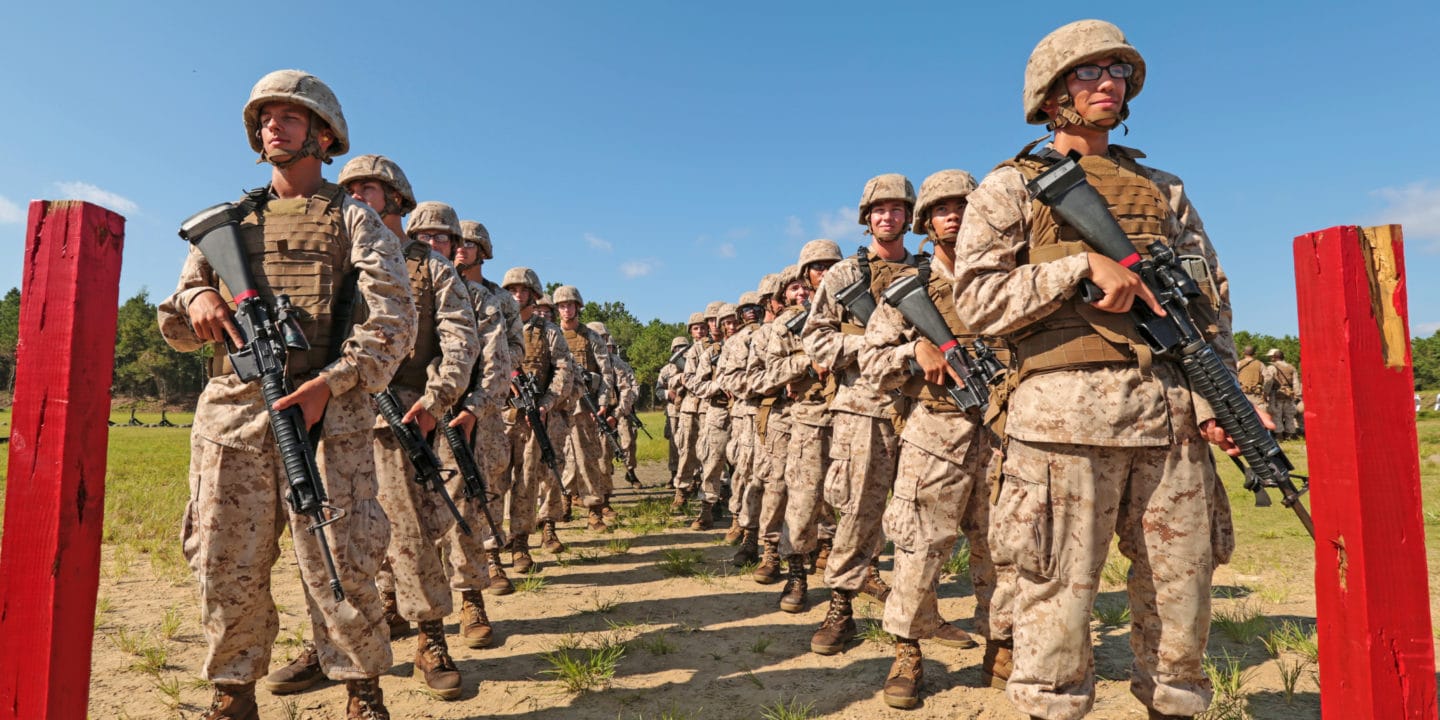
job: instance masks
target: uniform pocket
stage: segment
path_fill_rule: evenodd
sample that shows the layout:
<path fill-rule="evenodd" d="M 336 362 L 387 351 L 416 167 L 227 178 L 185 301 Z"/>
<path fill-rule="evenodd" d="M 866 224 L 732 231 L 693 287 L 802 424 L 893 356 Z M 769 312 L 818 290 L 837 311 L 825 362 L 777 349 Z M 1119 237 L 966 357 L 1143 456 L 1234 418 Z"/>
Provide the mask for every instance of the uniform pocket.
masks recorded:
<path fill-rule="evenodd" d="M 887 504 L 882 520 L 882 526 L 886 535 L 894 544 L 897 549 L 913 553 L 923 552 L 924 547 L 920 513 L 917 503 L 912 500 L 902 500 L 897 496 Z"/>
<path fill-rule="evenodd" d="M 1230 504 L 1222 481 L 1217 474 L 1212 472 L 1208 492 L 1208 506 L 1210 510 L 1210 534 L 1212 550 L 1212 569 L 1229 562 L 1235 547 L 1234 531 Z"/>
<path fill-rule="evenodd" d="M 832 437 L 831 461 L 823 483 L 823 497 L 833 507 L 843 512 L 852 512 L 849 507 L 850 495 L 850 484 L 849 480 L 851 459 L 849 443 Z"/>
<path fill-rule="evenodd" d="M 1006 473 L 991 522 L 990 540 L 996 564 L 1012 564 L 1021 570 L 1046 578 L 1055 577 L 1055 563 L 1053 540 L 1053 512 L 1050 500 L 1048 475 L 1040 482 Z"/>

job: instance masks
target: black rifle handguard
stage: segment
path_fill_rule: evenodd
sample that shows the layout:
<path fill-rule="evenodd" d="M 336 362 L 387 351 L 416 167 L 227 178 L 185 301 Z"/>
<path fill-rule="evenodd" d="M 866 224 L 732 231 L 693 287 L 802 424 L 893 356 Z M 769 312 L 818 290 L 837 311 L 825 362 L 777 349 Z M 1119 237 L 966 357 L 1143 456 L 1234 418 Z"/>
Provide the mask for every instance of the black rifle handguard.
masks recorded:
<path fill-rule="evenodd" d="M 947 363 L 961 381 L 958 386 L 948 379 L 944 386 L 947 392 L 960 410 L 967 411 L 978 408 L 983 410 L 988 407 L 989 395 L 988 381 L 976 373 L 976 363 L 964 345 L 960 344 L 929 297 L 924 280 L 917 274 L 910 274 L 896 280 L 882 294 L 884 301 L 897 309 L 908 322 L 927 340 L 936 346 L 943 354 Z"/>
<path fill-rule="evenodd" d="M 434 450 L 421 434 L 419 426 L 414 423 L 406 423 L 403 419 L 403 411 L 392 389 L 387 389 L 373 395 L 380 413 L 392 430 L 397 440 L 416 471 L 415 482 L 422 485 L 427 485 L 440 496 L 454 518 L 458 528 L 468 537 L 472 532 L 445 486 L 445 476 L 447 472 L 442 467 Z"/>

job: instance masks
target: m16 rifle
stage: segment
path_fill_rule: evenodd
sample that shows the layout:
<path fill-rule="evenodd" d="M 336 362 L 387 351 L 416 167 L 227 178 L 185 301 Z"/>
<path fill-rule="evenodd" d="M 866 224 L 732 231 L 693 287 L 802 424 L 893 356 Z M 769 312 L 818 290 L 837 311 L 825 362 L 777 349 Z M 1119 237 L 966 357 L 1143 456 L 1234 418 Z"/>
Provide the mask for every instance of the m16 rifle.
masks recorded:
<path fill-rule="evenodd" d="M 1091 248 L 1138 274 L 1167 314 L 1158 317 L 1144 302 L 1137 299 L 1128 315 L 1153 354 L 1178 360 L 1192 388 L 1212 407 L 1217 422 L 1231 437 L 1244 459 L 1233 458 L 1245 473 L 1245 488 L 1255 493 L 1258 507 L 1270 504 L 1266 488 L 1279 489 L 1283 504 L 1293 510 L 1313 539 L 1313 523 L 1300 497 L 1308 490 L 1308 478 L 1294 473 L 1294 466 L 1244 394 L 1236 376 L 1228 369 L 1189 313 L 1188 305 L 1202 296 L 1202 291 L 1166 243 L 1156 241 L 1147 248 L 1150 258 L 1143 258 L 1110 212 L 1106 201 L 1087 181 L 1077 152 L 1061 159 L 1027 185 L 1031 196 L 1050 207 L 1055 216 L 1078 231 Z M 1081 298 L 1090 303 L 1103 297 L 1103 292 L 1087 280 Z M 1300 478 L 1305 484 L 1297 487 L 1292 478 Z"/>
<path fill-rule="evenodd" d="M 653 436 L 640 418 L 637 412 L 632 409 L 632 410 L 628 416 L 628 418 L 633 426 L 645 434 L 648 439 L 653 440 Z"/>
<path fill-rule="evenodd" d="M 622 466 L 626 465 L 627 459 L 620 445 L 620 438 L 617 430 L 609 424 L 606 415 L 600 412 L 596 398 L 601 377 L 596 373 L 584 372 L 582 380 L 583 388 L 581 395 L 581 401 L 586 411 L 592 418 L 600 431 L 609 442 L 614 460 L 620 462 Z M 626 479 L 631 485 L 640 487 L 644 486 L 632 469 L 626 467 Z"/>
<path fill-rule="evenodd" d="M 446 476 L 454 472 L 443 469 L 436 453 L 423 436 L 418 425 L 413 422 L 408 423 L 403 420 L 404 412 L 392 389 L 388 388 L 373 395 L 381 415 L 386 421 L 415 470 L 415 483 L 427 485 L 440 496 L 456 521 L 458 528 L 467 536 L 473 533 L 445 487 Z"/>
<path fill-rule="evenodd" d="M 313 522 L 305 529 L 315 537 L 329 577 L 329 584 L 337 603 L 345 598 L 324 528 L 344 517 L 347 511 L 329 504 L 314 453 L 319 438 L 306 428 L 302 409 L 296 405 L 277 411 L 274 404 L 295 390 L 285 370 L 288 351 L 310 349 L 287 294 L 274 297 L 274 306 L 260 294 L 237 226 L 254 205 L 223 203 L 197 213 L 183 222 L 178 235 L 195 246 L 232 294 L 236 303 L 235 319 L 242 342 L 237 348 L 226 338 L 230 361 L 238 377 L 245 382 L 258 382 L 287 480 L 287 501 L 293 514 L 308 516 Z"/>
<path fill-rule="evenodd" d="M 483 517 L 493 537 L 500 537 L 500 530 L 489 508 L 489 502 L 493 499 L 488 492 L 485 480 L 474 458 L 473 445 L 460 428 L 451 425 L 457 415 L 453 409 L 446 413 L 441 422 L 442 431 L 451 450 L 456 459 L 457 468 L 463 480 L 465 497 L 478 503 Z"/>
<path fill-rule="evenodd" d="M 524 414 L 541 451 L 541 461 L 550 468 L 557 483 L 562 482 L 557 458 L 544 420 L 538 404 L 540 393 L 534 376 L 518 370 L 512 374 L 512 386 L 515 392 L 512 402 L 519 411 Z"/>
<path fill-rule="evenodd" d="M 985 360 L 971 354 L 954 335 L 928 294 L 925 280 L 917 273 L 905 276 L 895 281 L 882 294 L 885 302 L 900 311 L 903 317 L 943 353 L 946 363 L 959 379 L 959 384 L 947 380 L 944 386 L 956 406 L 963 411 L 978 409 L 982 411 L 988 407 L 991 386 L 1003 372 L 1004 368 L 995 358 L 993 353 L 979 338 L 974 341 L 978 353 L 983 349 Z"/>

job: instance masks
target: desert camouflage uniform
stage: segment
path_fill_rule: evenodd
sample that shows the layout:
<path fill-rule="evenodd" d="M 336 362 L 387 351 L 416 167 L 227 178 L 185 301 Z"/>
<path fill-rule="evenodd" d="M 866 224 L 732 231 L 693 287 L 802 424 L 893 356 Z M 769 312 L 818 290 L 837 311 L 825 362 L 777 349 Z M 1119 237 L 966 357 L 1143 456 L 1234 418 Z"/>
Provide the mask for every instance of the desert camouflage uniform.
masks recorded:
<path fill-rule="evenodd" d="M 1017 565 L 1019 587 L 1014 612 L 1014 668 L 1007 694 L 1023 713 L 1066 720 L 1084 715 L 1094 703 L 1094 667 L 1088 623 L 1112 536 L 1119 534 L 1121 552 L 1132 561 L 1128 589 L 1132 614 L 1132 691 L 1145 705 L 1167 714 L 1192 715 L 1206 710 L 1212 690 L 1201 665 L 1209 630 L 1211 573 L 1233 546 L 1228 503 L 1196 421 L 1214 417 L 1202 399 L 1192 394 L 1178 365 L 1157 359 L 1146 372 L 1136 362 L 1063 368 L 1024 376 L 1009 398 L 1003 488 L 993 514 L 991 539 L 997 562 Z M 956 305 L 961 322 L 986 335 L 1008 335 L 1025 331 L 1060 308 L 1078 305 L 1077 284 L 1090 273 L 1084 253 L 1037 264 L 1020 264 L 1016 256 L 1030 251 L 1034 208 L 1020 171 L 1004 166 L 991 173 L 971 195 L 957 245 Z M 1234 350 L 1229 335 L 1228 284 L 1197 214 L 1177 177 L 1151 169 L 1144 170 L 1169 205 L 1162 232 L 1177 253 L 1199 255 L 1208 263 L 1220 297 L 1218 351 L 1233 364 Z M 1111 158 L 1127 151 L 1111 145 Z"/>
<path fill-rule="evenodd" d="M 758 528 L 763 486 L 755 474 L 757 447 L 755 421 L 760 405 L 760 398 L 747 384 L 747 373 L 751 344 L 757 325 L 753 322 L 745 322 L 723 343 L 721 355 L 714 372 L 715 384 L 732 399 L 730 411 L 729 456 L 732 464 L 730 510 L 741 528 Z"/>
<path fill-rule="evenodd" d="M 398 611 L 405 619 L 418 622 L 442 619 L 452 611 L 452 596 L 439 548 L 455 519 L 433 488 L 415 482 L 415 469 L 385 419 L 377 415 L 374 424 L 374 449 L 380 501 L 391 521 L 391 534 L 386 556 L 387 572 L 382 570 L 377 580 L 382 591 L 396 593 Z M 425 274 L 430 278 L 433 300 L 417 299 L 417 305 L 433 307 L 431 317 L 419 317 L 417 330 L 418 344 L 429 336 L 433 344 L 429 347 L 417 346 L 390 384 L 403 413 L 418 401 L 438 421 L 459 402 L 466 390 L 480 349 L 469 290 L 449 260 L 413 239 L 405 245 L 406 259 L 412 266 L 412 284 Z"/>
<path fill-rule="evenodd" d="M 579 398 L 587 390 L 577 384 L 576 391 L 577 400 L 569 417 L 570 431 L 563 450 L 568 458 L 564 470 L 564 484 L 567 490 L 580 496 L 582 504 L 588 508 L 600 508 L 612 491 L 608 472 L 604 469 L 609 456 L 602 455 L 604 449 L 596 421 Z M 595 403 L 598 408 L 614 405 L 614 389 L 608 379 L 613 373 L 610 357 L 603 339 L 583 324 L 579 324 L 574 331 L 567 330 L 561 331 L 576 363 L 578 384 L 586 381 L 581 371 L 597 377 L 598 388 L 595 393 Z M 588 354 L 582 347 L 588 343 Z"/>
<path fill-rule="evenodd" d="M 1298 371 L 1293 365 L 1281 359 L 1272 361 L 1267 368 L 1271 371 L 1266 378 L 1265 389 L 1270 413 L 1275 426 L 1275 434 L 1286 438 L 1296 435 L 1298 431 L 1296 404 L 1301 397 L 1301 383 Z"/>
<path fill-rule="evenodd" d="M 677 381 L 679 372 L 673 363 L 667 363 L 658 371 L 656 383 L 664 391 L 664 408 L 666 420 L 665 435 L 668 450 L 667 459 L 668 470 L 672 479 L 676 476 L 679 465 L 679 448 L 680 436 L 679 429 L 680 403 L 676 397 L 681 385 Z"/>
<path fill-rule="evenodd" d="M 1253 357 L 1241 357 L 1237 365 L 1237 373 L 1242 389 L 1249 400 L 1257 409 L 1268 412 L 1268 406 L 1265 389 L 1265 381 L 1271 371 L 1270 367 Z"/>
<path fill-rule="evenodd" d="M 511 449 L 508 494 L 509 498 L 510 536 L 531 534 L 536 526 L 536 499 L 542 497 L 546 500 L 540 511 L 540 520 L 560 520 L 563 514 L 560 483 L 542 459 L 540 445 L 524 414 L 512 407 L 504 413 Z M 551 371 L 550 383 L 539 385 L 541 396 L 535 400 L 545 411 L 546 428 L 559 465 L 564 468 L 564 440 L 569 434 L 567 397 L 572 394 L 575 381 L 575 362 L 559 326 L 536 315 L 524 324 L 524 338 L 527 348 L 538 357 L 549 355 L 549 363 L 533 364 L 523 360 L 519 368 L 535 377 Z M 502 517 L 506 508 L 506 493 L 500 493 L 490 507 L 497 518 Z"/>
<path fill-rule="evenodd" d="M 764 351 L 764 386 L 776 388 L 786 400 L 786 415 L 789 420 L 788 445 L 780 450 L 785 460 L 783 467 L 771 466 L 771 476 L 779 474 L 784 488 L 783 529 L 778 538 L 762 535 L 761 539 L 771 543 L 778 539 L 780 555 L 808 554 L 816 549 L 817 540 L 834 538 L 833 511 L 823 497 L 823 485 L 830 463 L 831 418 L 827 410 L 834 386 L 833 375 L 822 382 L 812 375 L 810 356 L 804 352 L 800 338 L 787 330 L 784 324 L 805 310 L 799 306 L 792 306 L 785 309 L 775 320 Z"/>
<path fill-rule="evenodd" d="M 625 458 L 625 468 L 633 473 L 637 465 L 635 442 L 637 430 L 629 419 L 639 397 L 639 386 L 633 368 L 617 354 L 611 354 L 611 361 L 614 368 L 614 385 L 618 399 L 612 416 L 617 418 L 617 433 L 620 439 L 621 451 Z M 611 462 L 611 486 L 613 490 L 614 466 Z M 613 457 L 613 452 L 608 452 L 606 457 Z"/>
<path fill-rule="evenodd" d="M 191 436 L 190 495 L 182 526 L 183 551 L 200 584 L 201 626 L 209 646 L 201 670 L 205 679 L 222 684 L 252 683 L 266 674 L 279 622 L 270 589 L 271 569 L 279 554 L 278 538 L 289 524 L 321 665 L 328 677 L 338 680 L 373 678 L 389 670 L 393 659 L 382 619 L 382 603 L 374 582 L 389 535 L 389 523 L 378 502 L 371 443 L 372 408 L 368 393 L 383 388 L 414 341 L 415 305 L 398 243 L 372 210 L 326 184 L 338 197 L 338 212 L 326 212 L 334 234 L 350 243 L 349 253 L 329 276 L 340 277 L 352 269 L 358 272 L 358 298 L 368 308 L 367 318 L 354 327 L 338 359 L 318 371 L 331 390 L 316 455 L 330 503 L 347 513 L 325 529 L 346 599 L 336 603 L 328 586 L 328 575 L 314 534 L 306 531 L 313 519 L 288 512 L 287 482 L 257 382 L 244 384 L 231 371 L 213 375 L 199 398 Z M 190 353 L 204 345 L 188 324 L 188 305 L 201 293 L 221 286 L 200 252 L 190 249 L 175 293 L 160 303 L 157 315 L 162 336 L 177 350 Z M 277 216 L 291 201 L 271 200 L 266 217 Z M 317 373 L 307 372 L 291 377 L 296 387 Z M 264 271 L 256 273 L 262 287 L 270 285 Z"/>
<path fill-rule="evenodd" d="M 726 463 L 726 449 L 729 439 L 729 402 L 725 392 L 715 380 L 716 362 L 722 351 L 722 343 L 708 339 L 695 345 L 699 350 L 688 360 L 684 383 L 691 395 L 698 399 L 699 412 L 696 417 L 698 441 L 696 454 L 700 460 L 700 487 L 705 503 L 716 503 L 720 500 L 722 479 Z"/>
<path fill-rule="evenodd" d="M 776 332 L 788 332 L 774 319 L 758 324 L 750 340 L 750 347 L 745 370 L 744 384 L 763 403 L 770 403 L 762 432 L 757 414 L 756 423 L 756 449 L 754 455 L 752 481 L 758 488 L 760 495 L 757 536 L 760 540 L 772 546 L 778 546 L 783 530 L 788 494 L 786 490 L 785 477 L 791 432 L 790 403 L 784 392 L 784 385 L 766 384 L 766 352 Z"/>
<path fill-rule="evenodd" d="M 899 447 L 893 421 L 898 412 L 895 396 L 880 392 L 859 376 L 858 355 L 864 344 L 863 330 L 859 329 L 834 295 L 863 277 L 855 256 L 850 256 L 832 266 L 825 274 L 812 301 L 811 312 L 802 335 L 803 348 L 813 361 L 837 376 L 838 388 L 828 408 L 832 418 L 831 463 L 824 482 L 825 499 L 841 514 L 824 580 L 831 589 L 857 591 L 865 581 L 868 565 L 878 557 L 885 541 L 881 526 L 883 508 L 894 481 Z M 891 265 L 914 265 L 914 257 L 907 251 L 905 257 Z M 886 262 L 871 255 L 871 268 Z"/>
<path fill-rule="evenodd" d="M 696 372 L 703 356 L 708 357 L 710 340 L 703 338 L 692 343 L 684 355 L 685 369 L 677 374 L 670 386 L 681 395 L 676 436 L 677 449 L 680 458 L 674 481 L 678 490 L 692 491 L 698 487 L 701 468 L 701 432 L 703 425 L 703 410 L 701 398 L 695 394 L 691 379 Z"/>

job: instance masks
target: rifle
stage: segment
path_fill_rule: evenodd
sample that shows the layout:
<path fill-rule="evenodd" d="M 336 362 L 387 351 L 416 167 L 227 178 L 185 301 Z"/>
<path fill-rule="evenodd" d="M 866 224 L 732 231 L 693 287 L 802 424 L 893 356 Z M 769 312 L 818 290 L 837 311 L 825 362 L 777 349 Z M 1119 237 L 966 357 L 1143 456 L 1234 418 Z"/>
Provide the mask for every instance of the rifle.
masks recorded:
<path fill-rule="evenodd" d="M 862 244 L 857 251 L 856 257 L 861 277 L 835 294 L 836 299 L 857 321 L 860 326 L 866 326 L 876 306 L 874 298 L 870 291 L 871 275 L 869 264 L 868 248 Z"/>
<path fill-rule="evenodd" d="M 471 529 L 445 488 L 445 477 L 455 471 L 444 470 L 434 450 L 421 434 L 418 424 L 404 422 L 402 409 L 392 389 L 388 388 L 373 395 L 380 413 L 384 418 L 416 471 L 415 482 L 422 485 L 429 485 L 442 499 L 450 511 L 461 531 L 467 536 L 471 535 Z"/>
<path fill-rule="evenodd" d="M 793 317 L 784 324 L 787 331 L 798 337 L 801 335 L 808 319 L 810 312 L 808 301 L 803 311 Z"/>
<path fill-rule="evenodd" d="M 1187 306 L 1203 294 L 1167 244 L 1157 241 L 1148 246 L 1149 259 L 1142 258 L 1108 209 L 1107 203 L 1087 181 L 1077 153 L 1072 153 L 1027 184 L 1031 196 L 1050 207 L 1056 216 L 1079 232 L 1090 247 L 1137 273 L 1167 313 L 1163 318 L 1155 315 L 1144 302 L 1135 302 L 1128 314 L 1145 342 L 1155 354 L 1177 359 L 1193 389 L 1211 405 L 1218 421 L 1240 450 L 1244 460 L 1233 458 L 1245 473 L 1244 488 L 1255 493 L 1257 506 L 1269 505 L 1266 487 L 1280 490 L 1283 504 L 1293 510 L 1313 539 L 1313 523 L 1300 498 L 1308 489 L 1308 477 L 1293 473 L 1294 467 L 1243 392 L 1235 375 L 1230 372 L 1191 316 Z M 1104 293 L 1087 280 L 1082 288 L 1082 299 L 1089 303 L 1100 299 Z M 1300 478 L 1304 485 L 1297 487 L 1291 478 Z"/>
<path fill-rule="evenodd" d="M 456 427 L 452 427 L 450 423 L 455 419 L 457 413 L 452 409 L 446 413 L 441 422 L 442 431 L 452 452 L 456 459 L 457 468 L 463 480 L 465 497 L 474 500 L 479 504 L 482 514 L 494 538 L 500 538 L 500 530 L 489 508 L 489 503 L 492 499 L 487 489 L 484 478 L 474 458 L 473 447 L 469 439 Z"/>
<path fill-rule="evenodd" d="M 258 381 L 270 424 L 287 478 L 287 499 L 292 513 L 311 517 L 312 523 L 305 529 L 315 536 L 330 579 L 329 584 L 337 603 L 345 598 L 324 528 L 347 515 L 345 510 L 329 504 L 315 456 L 315 436 L 308 432 L 301 407 L 293 406 L 277 411 L 274 404 L 295 390 L 285 369 L 289 349 L 305 351 L 310 347 L 295 317 L 296 312 L 286 294 L 277 295 L 274 308 L 260 296 L 238 229 L 239 222 L 252 210 L 245 204 L 222 203 L 196 213 L 183 222 L 178 235 L 198 248 L 221 281 L 229 288 L 237 304 L 235 316 L 243 344 L 235 348 L 227 337 L 225 341 L 231 364 L 239 378 L 246 383 Z"/>
<path fill-rule="evenodd" d="M 948 378 L 944 384 L 945 389 L 960 410 L 967 411 L 978 408 L 983 411 L 988 405 L 991 385 L 1003 370 L 990 349 L 977 339 L 975 343 L 987 353 L 990 364 L 977 360 L 953 334 L 928 294 L 925 280 L 917 273 L 904 276 L 892 283 L 882 294 L 884 301 L 899 310 L 903 317 L 942 352 L 947 363 L 961 382 L 957 385 Z"/>
<path fill-rule="evenodd" d="M 626 465 L 627 459 L 621 446 L 618 431 L 610 425 L 605 416 L 600 412 L 595 396 L 592 391 L 591 378 L 599 379 L 599 374 L 584 372 L 583 385 L 581 400 L 585 408 L 597 425 L 600 431 L 610 443 L 614 460 L 620 462 L 622 466 Z M 631 485 L 643 487 L 642 483 L 632 470 L 626 467 L 626 479 Z"/>
<path fill-rule="evenodd" d="M 674 351 L 665 364 L 674 364 L 679 371 L 683 372 L 685 363 L 685 355 L 691 346 L 690 343 Z"/>
<path fill-rule="evenodd" d="M 557 483 L 562 481 L 557 458 L 549 437 L 547 428 L 538 405 L 539 392 L 534 376 L 518 370 L 512 374 L 512 386 L 515 390 L 514 404 L 524 415 L 540 447 L 542 462 L 551 469 Z"/>
<path fill-rule="evenodd" d="M 653 435 L 649 432 L 647 428 L 636 412 L 632 409 L 628 417 L 628 418 L 632 425 L 644 433 L 648 439 L 653 440 Z"/>

